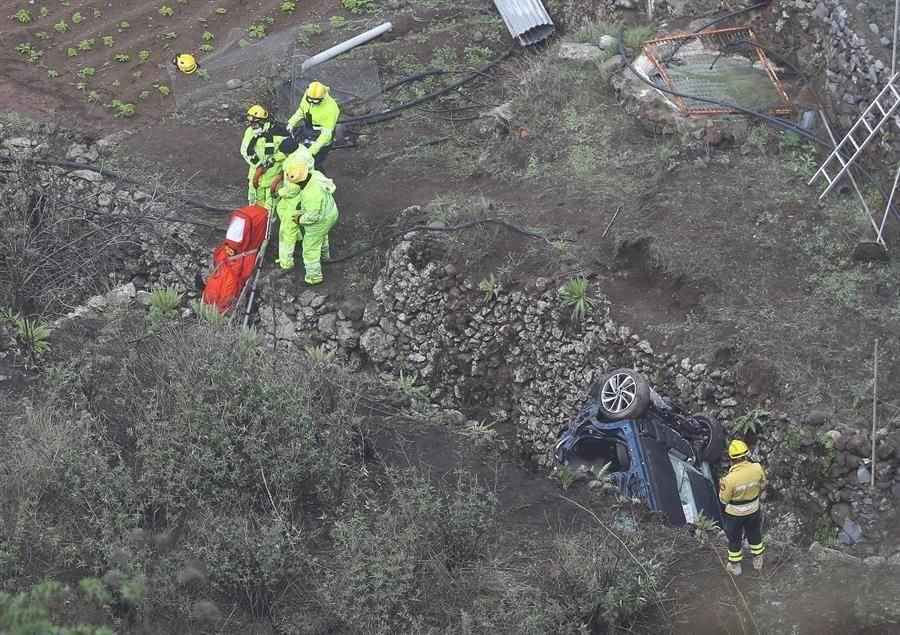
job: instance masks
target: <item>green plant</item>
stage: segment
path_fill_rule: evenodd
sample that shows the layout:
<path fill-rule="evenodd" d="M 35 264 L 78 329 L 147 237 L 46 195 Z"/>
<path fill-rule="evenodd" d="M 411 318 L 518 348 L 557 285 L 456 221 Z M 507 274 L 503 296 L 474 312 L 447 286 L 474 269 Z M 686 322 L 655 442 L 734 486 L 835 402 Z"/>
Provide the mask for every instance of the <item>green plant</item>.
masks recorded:
<path fill-rule="evenodd" d="M 5 322 L 14 329 L 13 342 L 23 354 L 27 355 L 32 363 L 37 363 L 38 359 L 50 351 L 49 334 L 49 325 L 35 321 L 9 309 L 0 309 L 0 321 Z"/>
<path fill-rule="evenodd" d="M 95 76 L 95 69 L 92 67 L 86 67 L 79 70 L 76 74 L 79 77 L 83 79 Z"/>
<path fill-rule="evenodd" d="M 93 8 L 92 11 L 92 16 L 95 18 L 101 17 L 101 11 L 97 8 Z"/>
<path fill-rule="evenodd" d="M 177 317 L 179 307 L 184 295 L 171 288 L 165 288 L 159 287 L 151 291 L 151 295 L 149 300 L 150 308 L 150 321 L 152 325 L 157 326 L 164 320 Z"/>
<path fill-rule="evenodd" d="M 198 47 L 198 49 L 202 52 L 211 52 L 216 49 L 215 48 L 215 47 L 209 44 L 203 44 Z"/>
<path fill-rule="evenodd" d="M 489 48 L 477 46 L 468 46 L 464 50 L 468 64 L 477 68 L 480 68 L 486 65 L 491 61 L 493 54 Z"/>
<path fill-rule="evenodd" d="M 40 31 L 34 34 L 37 39 L 44 40 L 49 39 L 49 34 L 44 31 Z"/>
<path fill-rule="evenodd" d="M 755 148 L 763 155 L 765 155 L 769 137 L 769 130 L 765 125 L 760 125 L 753 128 L 748 135 L 747 139 L 747 143 Z"/>
<path fill-rule="evenodd" d="M 23 24 L 29 24 L 32 20 L 32 15 L 30 11 L 26 9 L 19 9 L 16 13 L 9 17 Z"/>
<path fill-rule="evenodd" d="M 579 321 L 585 319 L 587 315 L 595 306 L 596 300 L 589 295 L 589 289 L 587 280 L 583 277 L 579 277 L 568 281 L 564 284 L 561 290 L 561 299 L 563 306 L 572 308 L 572 318 Z"/>
<path fill-rule="evenodd" d="M 34 48 L 30 43 L 23 43 L 16 46 L 15 50 L 24 56 L 28 58 L 29 62 L 33 63 L 39 60 L 43 56 L 43 52 Z"/>
<path fill-rule="evenodd" d="M 158 12 L 160 15 L 167 16 L 172 16 L 174 12 L 173 9 L 165 5 L 164 5 L 159 8 Z"/>
<path fill-rule="evenodd" d="M 569 163 L 574 173 L 582 176 L 586 176 L 594 173 L 597 165 L 597 158 L 594 148 L 588 145 L 577 144 L 572 147 L 569 154 Z"/>
<path fill-rule="evenodd" d="M 564 491 L 566 491 L 577 481 L 585 478 L 586 473 L 580 470 L 574 471 L 567 465 L 559 465 L 553 470 L 552 474 L 560 483 Z"/>
<path fill-rule="evenodd" d="M 68 29 L 68 25 L 65 20 L 61 20 L 52 26 L 54 30 L 60 33 L 65 33 Z"/>
<path fill-rule="evenodd" d="M 837 537 L 838 529 L 834 524 L 830 516 L 826 512 L 817 518 L 815 529 L 815 539 L 824 547 L 829 548 L 833 548 L 837 546 Z"/>
<path fill-rule="evenodd" d="M 220 327 L 226 326 L 229 322 L 229 316 L 221 311 L 214 305 L 208 304 L 199 300 L 194 300 L 189 304 L 193 310 L 204 323 Z"/>
<path fill-rule="evenodd" d="M 830 436 L 824 433 L 819 433 L 816 438 L 817 445 L 822 446 L 817 453 L 818 455 L 817 459 L 819 466 L 821 477 L 828 477 L 832 466 L 837 458 L 837 448 L 834 439 Z"/>
<path fill-rule="evenodd" d="M 203 40 L 208 42 L 213 40 L 215 38 L 214 34 L 208 31 L 205 31 L 201 36 Z"/>
<path fill-rule="evenodd" d="M 156 88 L 161 95 L 165 97 L 170 95 L 171 91 L 169 87 L 165 85 L 154 84 L 154 88 Z"/>
<path fill-rule="evenodd" d="M 71 47 L 67 48 L 67 56 L 70 57 L 74 57 L 78 55 L 78 50 L 75 48 Z"/>
<path fill-rule="evenodd" d="M 242 38 L 238 41 L 238 44 L 239 48 L 244 48 L 250 45 L 250 42 Z"/>
<path fill-rule="evenodd" d="M 254 24 L 249 27 L 248 30 L 250 37 L 261 39 L 266 37 L 266 30 L 264 25 L 260 24 Z"/>
<path fill-rule="evenodd" d="M 77 12 L 72 15 L 72 20 L 73 24 L 80 24 L 85 21 L 85 19 L 81 14 L 80 12 Z"/>
<path fill-rule="evenodd" d="M 150 52 L 147 50 L 143 50 L 139 51 L 138 56 L 140 60 L 145 61 L 149 59 L 150 57 Z"/>
<path fill-rule="evenodd" d="M 709 540 L 709 534 L 718 531 L 720 528 L 716 520 L 704 515 L 701 513 L 696 519 L 694 523 L 694 536 L 700 544 L 706 544 Z"/>
<path fill-rule="evenodd" d="M 353 14 L 358 14 L 377 10 L 379 4 L 374 0 L 341 0 L 341 5 L 348 11 Z"/>
<path fill-rule="evenodd" d="M 271 16 L 264 17 L 264 21 L 270 26 L 274 24 L 275 20 L 275 18 Z"/>
<path fill-rule="evenodd" d="M 759 434 L 770 413 L 760 408 L 756 407 L 746 412 L 745 414 L 735 418 L 730 426 L 733 432 L 739 436 L 746 436 L 748 433 Z"/>
<path fill-rule="evenodd" d="M 131 103 L 125 103 L 118 99 L 114 99 L 106 106 L 115 111 L 114 116 L 121 118 L 129 118 L 135 115 L 135 105 Z"/>
<path fill-rule="evenodd" d="M 102 39 L 103 43 L 105 47 L 112 47 L 114 44 L 114 40 L 112 36 L 103 36 Z"/>
<path fill-rule="evenodd" d="M 126 54 L 117 54 L 114 58 L 116 62 L 123 63 L 130 61 L 130 56 Z"/>
<path fill-rule="evenodd" d="M 118 25 L 120 29 L 125 30 L 129 28 L 130 28 L 130 23 L 126 21 L 122 21 Z"/>
<path fill-rule="evenodd" d="M 343 27 L 347 24 L 347 20 L 344 16 L 338 15 L 334 15 L 329 18 L 329 23 L 332 27 L 337 29 Z"/>
<path fill-rule="evenodd" d="M 285 12 L 293 12 L 296 8 L 296 3 L 291 1 L 284 1 L 280 6 L 281 10 Z"/>
<path fill-rule="evenodd" d="M 623 44 L 629 48 L 636 48 L 641 46 L 643 42 L 653 35 L 654 31 L 652 27 L 646 26 L 637 26 L 625 30 L 623 34 Z"/>
<path fill-rule="evenodd" d="M 143 100 L 144 100 L 148 97 L 149 97 L 150 92 L 146 90 L 142 90 L 138 95 L 138 99 Z"/>
<path fill-rule="evenodd" d="M 111 84 L 113 87 L 117 87 L 121 86 L 121 80 L 115 78 Z"/>
<path fill-rule="evenodd" d="M 466 424 L 463 434 L 474 442 L 478 447 L 491 448 L 496 444 L 498 437 L 498 432 L 492 423 L 472 421 Z"/>
<path fill-rule="evenodd" d="M 76 83 L 76 89 L 80 91 L 84 91 L 86 87 L 86 82 L 82 81 Z"/>
<path fill-rule="evenodd" d="M 169 31 L 164 34 L 164 38 L 167 40 L 171 40 L 176 38 L 178 37 L 177 33 L 173 31 Z"/>
<path fill-rule="evenodd" d="M 227 9 L 223 7 L 220 7 L 215 9 L 215 13 L 221 15 L 223 15 L 227 14 Z"/>
<path fill-rule="evenodd" d="M 91 90 L 87 95 L 87 99 L 89 103 L 98 103 L 101 99 L 99 94 L 95 91 Z"/>
<path fill-rule="evenodd" d="M 97 41 L 93 38 L 79 41 L 78 45 L 78 49 L 81 51 L 90 51 Z"/>
<path fill-rule="evenodd" d="M 538 177 L 541 173 L 539 165 L 539 160 L 536 154 L 532 153 L 529 157 L 524 174 L 525 178 L 530 179 L 534 179 Z"/>
<path fill-rule="evenodd" d="M 494 277 L 492 272 L 489 277 L 479 282 L 478 287 L 484 294 L 485 302 L 490 302 L 496 298 L 501 288 L 500 284 Z"/>
<path fill-rule="evenodd" d="M 39 11 L 39 16 L 42 17 L 47 17 L 50 13 L 50 12 L 49 8 L 45 7 L 41 7 Z"/>
<path fill-rule="evenodd" d="M 48 77 L 52 78 L 56 78 L 60 76 L 60 72 L 52 69 L 47 69 L 47 73 Z"/>
<path fill-rule="evenodd" d="M 200 68 L 196 70 L 196 75 L 201 78 L 205 80 L 209 80 L 209 75 L 207 69 L 202 68 Z"/>

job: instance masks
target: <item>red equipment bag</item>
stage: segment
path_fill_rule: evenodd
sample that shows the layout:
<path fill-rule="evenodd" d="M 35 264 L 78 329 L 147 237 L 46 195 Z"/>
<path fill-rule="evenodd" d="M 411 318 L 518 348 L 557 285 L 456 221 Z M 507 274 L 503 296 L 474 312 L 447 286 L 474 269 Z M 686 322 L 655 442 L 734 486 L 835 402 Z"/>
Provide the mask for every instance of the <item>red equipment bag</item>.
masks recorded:
<path fill-rule="evenodd" d="M 202 297 L 204 303 L 217 306 L 220 312 L 224 312 L 233 306 L 254 271 L 259 250 L 265 238 L 268 224 L 268 212 L 263 206 L 253 205 L 234 211 L 224 240 L 216 249 L 213 255 L 212 272 L 206 283 Z"/>

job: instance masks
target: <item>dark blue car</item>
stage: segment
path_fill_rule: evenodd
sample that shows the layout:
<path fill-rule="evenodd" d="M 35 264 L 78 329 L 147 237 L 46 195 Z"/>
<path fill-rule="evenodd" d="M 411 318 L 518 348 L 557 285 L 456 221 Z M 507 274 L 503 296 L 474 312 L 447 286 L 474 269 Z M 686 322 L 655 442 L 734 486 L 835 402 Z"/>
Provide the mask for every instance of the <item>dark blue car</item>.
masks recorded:
<path fill-rule="evenodd" d="M 722 511 L 718 499 L 715 478 L 709 464 L 720 459 L 725 439 L 724 429 L 712 416 L 703 414 L 688 415 L 679 405 L 660 398 L 641 374 L 629 369 L 618 369 L 609 373 L 589 390 L 591 399 L 572 424 L 560 431 L 555 451 L 556 461 L 575 470 L 588 471 L 614 480 L 624 495 L 644 501 L 651 509 L 664 512 L 673 525 L 693 524 L 701 514 L 722 524 Z"/>

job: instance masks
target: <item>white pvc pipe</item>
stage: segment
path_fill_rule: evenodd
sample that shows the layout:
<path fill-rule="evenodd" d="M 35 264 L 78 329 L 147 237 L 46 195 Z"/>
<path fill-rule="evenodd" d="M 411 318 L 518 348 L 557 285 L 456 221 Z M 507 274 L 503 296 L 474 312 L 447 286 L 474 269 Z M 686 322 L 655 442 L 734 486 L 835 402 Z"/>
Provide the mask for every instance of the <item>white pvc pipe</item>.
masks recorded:
<path fill-rule="evenodd" d="M 333 58 L 357 46 L 367 42 L 383 34 L 392 30 L 392 22 L 387 22 L 381 25 L 354 37 L 311 57 L 302 63 L 301 68 L 301 74 L 305 73 L 309 69 Z"/>

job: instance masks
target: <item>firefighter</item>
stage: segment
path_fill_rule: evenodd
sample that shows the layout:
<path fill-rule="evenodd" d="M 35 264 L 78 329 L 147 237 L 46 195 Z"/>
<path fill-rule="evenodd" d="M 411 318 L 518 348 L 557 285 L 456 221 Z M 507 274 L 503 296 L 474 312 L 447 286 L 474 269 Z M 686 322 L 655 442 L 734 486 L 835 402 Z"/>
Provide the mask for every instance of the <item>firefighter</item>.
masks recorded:
<path fill-rule="evenodd" d="M 266 201 L 264 195 L 263 200 L 259 200 L 259 181 L 265 172 L 274 166 L 277 149 L 282 140 L 290 135 L 284 125 L 274 121 L 263 106 L 256 104 L 249 108 L 246 115 L 247 127 L 244 134 L 240 149 L 242 157 L 248 165 L 248 203 L 253 204 L 259 202 L 264 205 Z M 280 172 L 280 168 L 273 171 L 276 176 Z M 258 173 L 260 166 L 264 170 Z"/>
<path fill-rule="evenodd" d="M 285 174 L 286 184 L 279 188 L 277 210 L 280 222 L 278 263 L 282 270 L 290 270 L 294 265 L 294 250 L 298 238 L 302 231 L 302 251 L 306 283 L 310 285 L 320 284 L 323 280 L 321 261 L 330 258 L 328 233 L 338 220 L 339 213 L 333 198 L 335 184 L 320 172 L 309 168 L 305 163 L 296 163 Z"/>
<path fill-rule="evenodd" d="M 311 169 L 313 165 L 312 154 L 293 137 L 281 137 L 275 136 L 276 140 L 280 139 L 277 151 L 271 158 L 261 165 L 257 166 L 252 185 L 256 187 L 257 204 L 267 208 L 272 204 L 274 195 L 283 179 L 283 170 L 287 170 L 290 166 L 298 162 L 305 162 Z"/>
<path fill-rule="evenodd" d="M 302 141 L 308 143 L 310 152 L 315 158 L 319 171 L 324 164 L 325 159 L 332 146 L 335 130 L 340 114 L 340 109 L 336 101 L 329 93 L 329 88 L 318 81 L 313 81 L 307 88 L 295 113 L 288 121 L 287 129 L 290 133 L 299 135 Z M 297 127 L 303 122 L 302 130 Z"/>
<path fill-rule="evenodd" d="M 736 576 L 741 574 L 741 569 L 743 537 L 746 535 L 750 548 L 754 570 L 762 570 L 764 546 L 762 539 L 762 512 L 759 498 L 767 483 L 766 477 L 761 465 L 748 460 L 750 451 L 746 443 L 736 439 L 729 444 L 728 451 L 732 464 L 728 473 L 719 482 L 719 499 L 725 506 L 725 532 L 728 539 L 728 563 L 726 568 L 729 573 Z"/>

